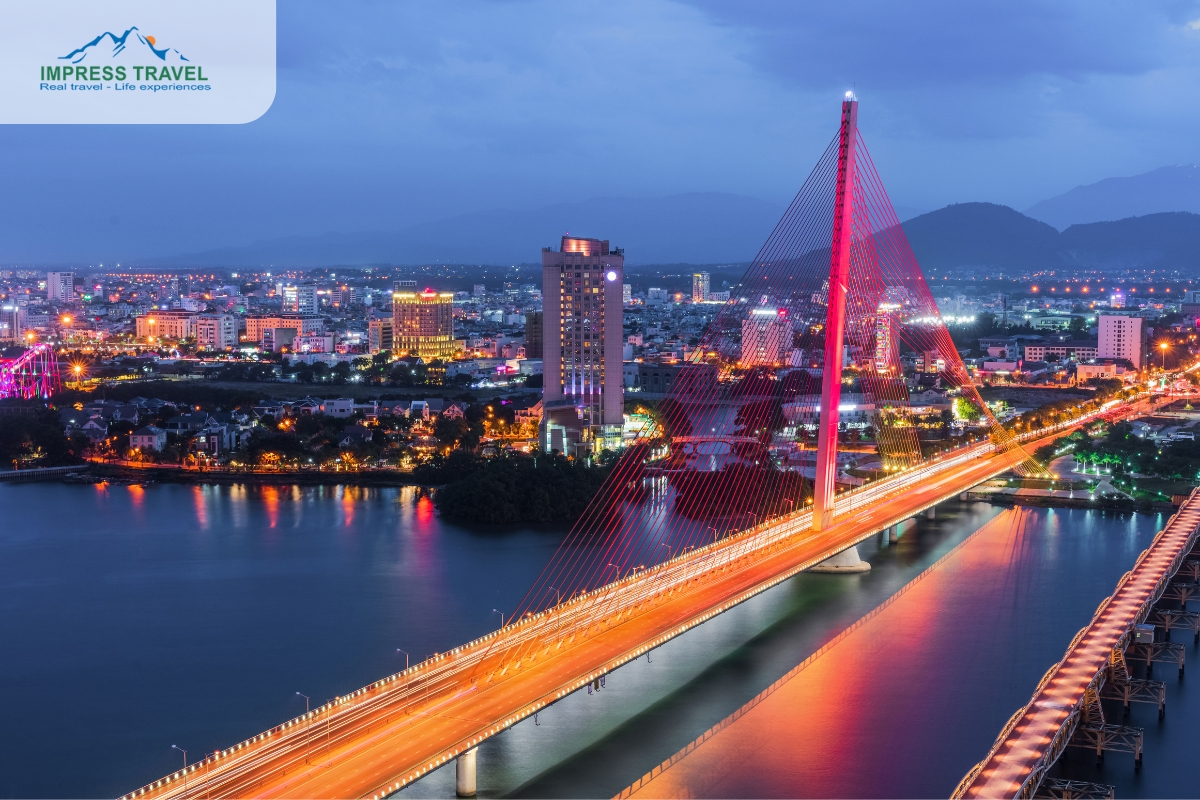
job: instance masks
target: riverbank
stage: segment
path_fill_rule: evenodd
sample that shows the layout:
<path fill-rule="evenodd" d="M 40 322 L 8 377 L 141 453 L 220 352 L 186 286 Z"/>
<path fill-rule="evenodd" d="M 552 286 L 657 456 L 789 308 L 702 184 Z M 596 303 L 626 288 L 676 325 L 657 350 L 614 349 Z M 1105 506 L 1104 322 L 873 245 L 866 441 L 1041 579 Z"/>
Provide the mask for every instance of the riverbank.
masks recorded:
<path fill-rule="evenodd" d="M 964 502 L 981 501 L 1004 507 L 1021 507 L 1108 510 L 1124 512 L 1161 512 L 1172 513 L 1178 506 L 1178 502 L 1153 502 L 1146 500 L 1135 500 L 1127 497 L 1101 496 L 1092 496 L 1086 493 L 1074 493 L 1080 496 L 1070 496 L 1071 493 L 1059 491 L 1001 488 L 993 488 L 985 484 L 963 493 L 958 498 Z"/>
<path fill-rule="evenodd" d="M 420 485 L 411 472 L 394 470 L 339 471 L 335 472 L 316 470 L 267 472 L 214 469 L 198 469 L 149 464 L 139 465 L 93 462 L 82 466 L 72 473 L 82 476 L 73 480 L 68 476 L 62 478 L 68 482 L 97 482 L 101 480 L 113 480 L 125 483 L 153 482 L 158 483 L 231 485 L 229 484 L 326 486 L 337 485 L 395 487 Z"/>

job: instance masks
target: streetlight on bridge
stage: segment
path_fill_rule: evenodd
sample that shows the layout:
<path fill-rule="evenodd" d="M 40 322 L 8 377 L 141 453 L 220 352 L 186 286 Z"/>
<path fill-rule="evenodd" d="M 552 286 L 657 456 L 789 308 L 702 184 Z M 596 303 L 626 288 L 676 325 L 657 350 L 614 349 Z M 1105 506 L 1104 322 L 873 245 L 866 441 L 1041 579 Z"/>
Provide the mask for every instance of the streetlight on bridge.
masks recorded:
<path fill-rule="evenodd" d="M 188 796 L 187 795 L 187 751 L 174 744 L 170 747 L 179 751 L 183 754 L 183 766 L 184 788 L 184 797 Z"/>
<path fill-rule="evenodd" d="M 403 650 L 399 648 L 396 648 L 396 652 L 404 653 L 406 660 L 406 665 L 405 669 L 407 670 L 409 667 L 409 659 L 410 657 L 408 652 Z"/>

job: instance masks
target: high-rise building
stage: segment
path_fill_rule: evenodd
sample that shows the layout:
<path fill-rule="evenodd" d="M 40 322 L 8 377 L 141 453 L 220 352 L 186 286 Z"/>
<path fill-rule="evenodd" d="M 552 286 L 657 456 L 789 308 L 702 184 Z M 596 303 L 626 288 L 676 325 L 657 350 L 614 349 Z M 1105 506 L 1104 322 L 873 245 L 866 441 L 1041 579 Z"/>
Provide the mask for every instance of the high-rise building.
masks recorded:
<path fill-rule="evenodd" d="M 74 301 L 74 272 L 48 272 L 46 284 L 47 300 L 51 302 L 69 303 Z"/>
<path fill-rule="evenodd" d="M 874 358 L 874 368 L 878 373 L 883 374 L 899 369 L 896 359 L 898 341 L 897 336 L 898 327 L 896 313 L 902 306 L 895 303 L 883 302 L 878 305 L 875 321 L 875 330 L 876 344 Z"/>
<path fill-rule="evenodd" d="M 453 334 L 453 294 L 445 292 L 440 293 L 428 288 L 421 292 L 394 292 L 393 297 L 393 312 L 392 325 L 393 351 L 400 355 L 416 356 L 428 361 L 436 359 L 445 360 L 453 357 L 457 349 Z"/>
<path fill-rule="evenodd" d="M 540 359 L 544 358 L 543 319 L 543 312 L 527 312 L 525 316 L 525 355 L 527 359 Z"/>
<path fill-rule="evenodd" d="M 487 293 L 485 284 L 473 284 L 473 290 L 472 295 L 475 297 L 485 297 Z"/>
<path fill-rule="evenodd" d="M 368 333 L 369 353 L 374 354 L 394 350 L 393 341 L 393 322 L 391 318 L 382 317 L 370 320 L 368 324 Z"/>
<path fill-rule="evenodd" d="M 196 317 L 195 324 L 195 334 L 199 347 L 211 350 L 221 351 L 237 346 L 237 323 L 234 315 L 224 314 L 201 314 Z"/>
<path fill-rule="evenodd" d="M 692 302 L 704 302 L 708 301 L 710 292 L 710 274 L 706 272 L 693 273 L 692 294 Z"/>
<path fill-rule="evenodd" d="M 624 307 L 629 307 L 632 303 L 632 285 L 628 283 L 622 283 L 622 303 Z"/>
<path fill-rule="evenodd" d="M 560 249 L 543 248 L 543 348 L 544 370 L 542 448 L 577 455 L 620 446 L 623 420 L 623 377 L 622 372 L 623 312 L 622 308 L 623 250 L 610 248 L 608 240 L 562 236 Z"/>
<path fill-rule="evenodd" d="M 1144 320 L 1140 317 L 1110 314 L 1100 314 L 1098 320 L 1098 342 L 1097 357 L 1102 359 L 1107 358 L 1127 359 L 1135 369 L 1141 369 L 1144 360 L 1145 348 L 1145 331 Z"/>
<path fill-rule="evenodd" d="M 333 289 L 330 294 L 331 303 L 335 307 L 344 309 L 357 303 L 358 299 L 358 292 L 356 287 L 339 286 Z"/>
<path fill-rule="evenodd" d="M 296 313 L 303 315 L 314 315 L 318 313 L 317 289 L 316 285 L 308 284 L 296 287 Z"/>
<path fill-rule="evenodd" d="M 9 302 L 0 308 L 0 341 L 9 342 L 20 340 L 22 333 L 20 322 L 20 309 L 15 303 Z"/>
<path fill-rule="evenodd" d="M 742 323 L 741 362 L 743 366 L 752 366 L 781 364 L 787 361 L 790 354 L 793 337 L 793 329 L 785 308 L 758 307 L 751 310 L 748 316 Z"/>
<path fill-rule="evenodd" d="M 316 315 L 318 310 L 317 295 L 317 287 L 311 283 L 303 285 L 286 285 L 282 287 L 283 309 L 284 313 L 307 315 Z"/>

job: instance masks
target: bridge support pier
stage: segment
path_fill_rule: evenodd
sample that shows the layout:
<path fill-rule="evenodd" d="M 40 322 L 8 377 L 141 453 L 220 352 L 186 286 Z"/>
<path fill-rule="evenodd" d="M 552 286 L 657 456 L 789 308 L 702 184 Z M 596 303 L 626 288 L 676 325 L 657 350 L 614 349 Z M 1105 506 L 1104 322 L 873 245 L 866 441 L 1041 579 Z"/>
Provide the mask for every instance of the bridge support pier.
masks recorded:
<path fill-rule="evenodd" d="M 936 507 L 931 507 L 926 510 L 926 518 L 931 520 L 936 518 Z"/>
<path fill-rule="evenodd" d="M 888 541 L 893 544 L 898 542 L 901 532 L 901 523 L 897 523 L 889 528 L 888 533 Z"/>
<path fill-rule="evenodd" d="M 808 570 L 814 573 L 861 573 L 870 571 L 871 567 L 870 563 L 861 559 L 856 546 L 851 546 Z"/>
<path fill-rule="evenodd" d="M 477 792 L 476 771 L 476 760 L 477 748 L 473 748 L 460 754 L 456 759 L 456 797 L 475 797 Z"/>

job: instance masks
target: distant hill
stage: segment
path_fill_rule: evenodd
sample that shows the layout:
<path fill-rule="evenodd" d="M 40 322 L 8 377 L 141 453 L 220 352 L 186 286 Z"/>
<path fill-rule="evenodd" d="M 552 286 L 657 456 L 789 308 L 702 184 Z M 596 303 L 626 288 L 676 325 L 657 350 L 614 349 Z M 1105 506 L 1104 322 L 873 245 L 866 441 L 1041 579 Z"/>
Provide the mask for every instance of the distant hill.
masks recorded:
<path fill-rule="evenodd" d="M 961 267 L 1000 267 L 1012 269 L 1040 268 L 1054 263 L 1058 233 L 1053 227 L 1028 217 L 1008 207 L 989 203 L 963 203 L 949 206 L 914 218 L 904 223 L 903 227 L 923 269 L 930 275 L 933 271 Z"/>
<path fill-rule="evenodd" d="M 1200 272 L 1200 215 L 1186 212 L 1160 213 L 1118 220 L 1072 225 L 1062 232 L 1009 208 L 987 203 L 967 203 L 948 206 L 907 221 L 903 225 L 915 253 L 926 274 L 962 267 L 1022 270 L 1064 268 L 1093 268 L 1107 271 L 1142 267 Z"/>
<path fill-rule="evenodd" d="M 1163 167 L 1137 176 L 1108 178 L 1092 184 L 1077 187 L 1061 195 L 1039 202 L 1025 211 L 1027 215 L 1063 230 L 1072 225 L 1178 211 L 1200 213 L 1200 166 L 1193 165 Z"/>
<path fill-rule="evenodd" d="M 657 198 L 601 198 L 522 211 L 498 210 L 477 212 L 391 232 L 337 233 L 275 239 L 181 256 L 141 259 L 131 262 L 139 266 L 249 267 L 269 264 L 281 267 L 306 267 L 365 264 L 519 264 L 539 261 L 541 246 L 557 246 L 562 233 L 609 239 L 614 247 L 624 247 L 629 264 L 747 262 L 753 258 L 781 215 L 785 207 L 764 200 L 723 193 L 690 193 Z"/>

